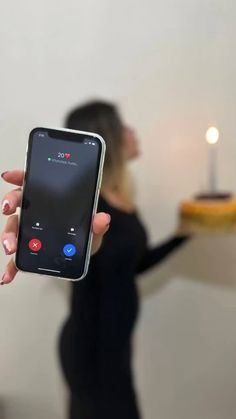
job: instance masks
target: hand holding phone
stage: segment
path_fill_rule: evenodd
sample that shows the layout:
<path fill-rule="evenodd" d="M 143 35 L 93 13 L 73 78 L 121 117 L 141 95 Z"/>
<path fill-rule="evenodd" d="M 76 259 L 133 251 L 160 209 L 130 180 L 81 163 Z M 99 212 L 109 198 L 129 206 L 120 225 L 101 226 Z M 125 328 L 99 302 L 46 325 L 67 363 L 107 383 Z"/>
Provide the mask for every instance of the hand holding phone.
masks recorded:
<path fill-rule="evenodd" d="M 64 180 L 64 188 L 69 178 L 71 182 L 71 172 L 66 180 L 66 169 L 61 180 L 57 170 L 58 190 L 54 196 L 53 191 L 55 184 L 55 173 L 51 172 L 49 179 L 54 179 L 50 185 L 52 196 L 50 201 L 47 187 L 41 190 L 41 194 L 36 194 L 32 182 L 36 181 L 38 189 L 42 178 L 46 187 L 46 170 L 41 163 L 45 161 L 45 146 L 40 149 L 36 147 L 34 151 L 42 153 L 40 159 L 37 153 L 38 162 L 42 162 L 37 166 L 33 176 L 29 176 L 35 168 L 32 156 L 32 148 L 28 158 L 26 172 L 25 192 L 23 198 L 22 219 L 19 231 L 21 235 L 18 245 L 17 265 L 24 271 L 44 274 L 66 278 L 78 279 L 85 276 L 88 264 L 89 243 L 91 235 L 91 222 L 93 217 L 92 229 L 95 234 L 93 241 L 92 252 L 96 251 L 101 241 L 102 236 L 108 228 L 110 217 L 105 213 L 94 215 L 96 204 L 96 198 L 98 197 L 100 180 L 99 169 L 101 173 L 101 154 L 97 153 L 95 159 L 91 159 L 91 153 L 86 161 L 87 154 L 77 153 L 79 143 L 75 142 L 77 157 L 83 155 L 83 162 L 89 161 L 91 165 L 85 166 L 90 168 L 86 175 L 86 183 L 82 175 L 83 182 L 81 187 L 81 172 L 73 172 L 73 182 L 77 181 L 73 191 L 73 196 L 69 198 L 72 204 L 74 199 L 73 211 L 64 204 L 65 195 L 58 192 Z M 12 254 L 16 251 L 17 216 L 15 215 L 9 218 L 2 239 L 6 254 Z M 21 190 L 17 189 L 6 195 L 3 201 L 3 213 L 7 215 L 13 214 L 20 203 L 22 196 Z M 7 172 L 2 175 L 3 179 L 18 186 L 22 185 L 23 173 L 18 171 Z M 1 281 L 6 284 L 12 280 L 17 270 L 14 264 L 11 260 Z M 57 161 L 61 158 L 70 159 L 70 155 L 58 157 L 48 157 L 56 160 L 53 161 L 47 160 L 49 164 L 60 165 L 66 165 Z M 56 201 L 62 203 L 59 216 L 55 213 Z M 48 220 L 48 230 L 41 230 L 42 226 L 39 220 L 43 218 L 44 224 Z M 33 224 L 32 219 L 35 215 L 31 210 L 36 208 L 40 208 L 38 215 Z M 75 219 L 72 227 L 68 222 L 75 213 L 79 216 Z M 76 232 L 82 227 L 81 220 L 84 221 L 83 234 L 77 236 Z M 59 140 L 56 145 L 56 153 L 65 153 L 57 150 L 62 144 Z M 50 240 L 50 254 L 48 254 L 45 244 Z M 83 138 L 83 146 L 90 144 L 84 144 L 90 133 L 86 133 L 87 137 Z M 54 218 L 61 221 L 61 225 L 55 224 Z M 38 136 L 38 132 L 42 133 L 42 129 L 32 132 Z M 81 203 L 83 197 L 86 203 L 85 208 Z M 52 210 L 52 205 L 55 210 L 48 215 L 48 211 Z M 55 137 L 50 145 L 55 145 Z M 55 134 L 58 141 L 58 129 Z M 66 145 L 69 146 L 68 135 Z M 96 168 L 92 172 L 91 167 Z M 57 269 L 53 269 L 56 263 Z M 43 267 L 43 271 L 37 269 Z M 72 164 L 73 169 L 77 167 Z M 56 270 L 61 272 L 50 272 Z M 52 260 L 51 255 L 55 255 Z M 50 219 L 53 225 L 49 223 Z M 86 189 L 82 188 L 87 185 Z"/>

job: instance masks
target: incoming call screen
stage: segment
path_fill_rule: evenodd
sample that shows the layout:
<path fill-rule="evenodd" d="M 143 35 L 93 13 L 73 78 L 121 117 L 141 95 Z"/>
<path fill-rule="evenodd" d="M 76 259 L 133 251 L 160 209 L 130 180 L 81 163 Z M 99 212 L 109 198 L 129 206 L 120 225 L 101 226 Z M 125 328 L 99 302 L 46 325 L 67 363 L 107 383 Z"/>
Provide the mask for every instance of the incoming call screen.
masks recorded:
<path fill-rule="evenodd" d="M 31 133 L 29 142 L 25 183 L 18 243 L 18 249 L 16 261 L 18 267 L 25 271 L 72 278 L 78 278 L 83 274 L 85 259 L 90 228 L 93 205 L 97 182 L 101 151 L 101 143 L 96 137 L 44 129 L 36 129 Z"/>

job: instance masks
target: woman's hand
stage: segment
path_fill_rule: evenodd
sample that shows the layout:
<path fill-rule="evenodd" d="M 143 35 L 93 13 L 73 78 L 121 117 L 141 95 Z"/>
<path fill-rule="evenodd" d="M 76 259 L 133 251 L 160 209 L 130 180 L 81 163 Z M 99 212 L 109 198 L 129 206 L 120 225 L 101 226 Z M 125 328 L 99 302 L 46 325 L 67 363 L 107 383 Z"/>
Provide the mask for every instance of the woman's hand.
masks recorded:
<path fill-rule="evenodd" d="M 21 205 L 22 193 L 21 187 L 23 183 L 24 171 L 15 170 L 13 171 L 4 172 L 1 176 L 6 182 L 17 186 L 17 188 L 6 194 L 2 202 L 2 213 L 7 216 L 9 216 L 6 223 L 5 228 L 2 234 L 2 242 L 6 255 L 12 255 L 16 252 L 18 224 L 18 215 L 15 213 L 17 209 Z M 103 236 L 109 228 L 110 220 L 111 218 L 109 214 L 103 213 L 97 213 L 93 220 L 93 231 L 92 254 L 96 253 L 100 247 Z M 1 285 L 10 283 L 14 278 L 17 272 L 17 270 L 13 258 L 12 258 L 6 267 L 5 272 L 0 282 Z"/>

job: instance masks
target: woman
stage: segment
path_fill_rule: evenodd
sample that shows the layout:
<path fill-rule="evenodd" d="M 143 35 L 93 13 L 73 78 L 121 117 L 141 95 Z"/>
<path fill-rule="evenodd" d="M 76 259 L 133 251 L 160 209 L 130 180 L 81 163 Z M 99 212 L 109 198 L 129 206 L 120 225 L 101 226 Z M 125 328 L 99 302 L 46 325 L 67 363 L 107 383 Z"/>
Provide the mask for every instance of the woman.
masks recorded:
<path fill-rule="evenodd" d="M 136 210 L 130 178 L 127 172 L 127 162 L 139 155 L 138 142 L 134 131 L 124 126 L 116 107 L 110 103 L 92 102 L 73 110 L 68 116 L 66 122 L 66 128 L 86 130 L 99 133 L 105 139 L 107 148 L 99 210 L 110 214 L 112 222 L 109 230 L 104 238 L 102 246 L 98 253 L 92 258 L 88 275 L 85 280 L 72 285 L 71 311 L 62 331 L 60 341 L 60 357 L 63 370 L 71 392 L 70 410 L 69 419 L 139 419 L 139 414 L 133 384 L 131 368 L 132 351 L 131 338 L 138 312 L 138 299 L 135 281 L 135 276 L 159 262 L 186 240 L 186 237 L 175 237 L 161 246 L 151 249 L 147 248 L 147 236 Z"/>
<path fill-rule="evenodd" d="M 96 234 L 93 249 L 95 254 L 101 243 L 101 238 L 108 228 L 109 214 L 112 220 L 109 231 L 105 235 L 101 248 L 91 259 L 89 271 L 85 280 L 72 284 L 72 293 L 70 314 L 63 327 L 60 338 L 60 357 L 62 368 L 70 390 L 69 419 L 139 419 L 139 413 L 133 383 L 131 365 L 132 354 L 131 339 L 138 312 L 138 299 L 135 281 L 136 275 L 158 263 L 186 240 L 186 237 L 174 237 L 161 246 L 149 249 L 145 230 L 136 211 L 132 187 L 127 169 L 127 162 L 139 155 L 138 142 L 133 130 L 124 126 L 117 110 L 114 105 L 102 102 L 93 102 L 77 108 L 68 115 L 66 122 L 68 128 L 92 131 L 101 134 L 106 141 L 107 148 L 103 181 L 98 209 L 102 212 L 95 217 L 93 227 Z M 2 238 L 6 253 L 14 253 L 16 244 L 16 225 L 18 219 L 14 216 L 9 219 Z M 8 215 L 14 213 L 22 193 L 18 190 L 7 195 L 3 202 L 3 212 Z M 4 180 L 18 185 L 22 185 L 22 173 L 17 172 L 3 173 Z M 3 278 L 2 283 L 10 282 L 16 273 L 15 265 L 10 261 Z"/>

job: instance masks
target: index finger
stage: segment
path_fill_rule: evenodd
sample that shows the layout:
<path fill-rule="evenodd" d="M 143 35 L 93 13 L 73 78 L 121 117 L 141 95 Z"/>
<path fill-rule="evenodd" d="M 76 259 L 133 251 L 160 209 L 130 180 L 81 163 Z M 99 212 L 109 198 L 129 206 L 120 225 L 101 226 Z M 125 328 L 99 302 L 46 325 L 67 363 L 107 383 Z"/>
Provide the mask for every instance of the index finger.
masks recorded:
<path fill-rule="evenodd" d="M 22 186 L 24 177 L 24 171 L 20 170 L 15 170 L 11 171 L 7 171 L 3 173 L 2 173 L 1 177 L 8 183 L 13 184 L 18 186 Z"/>

